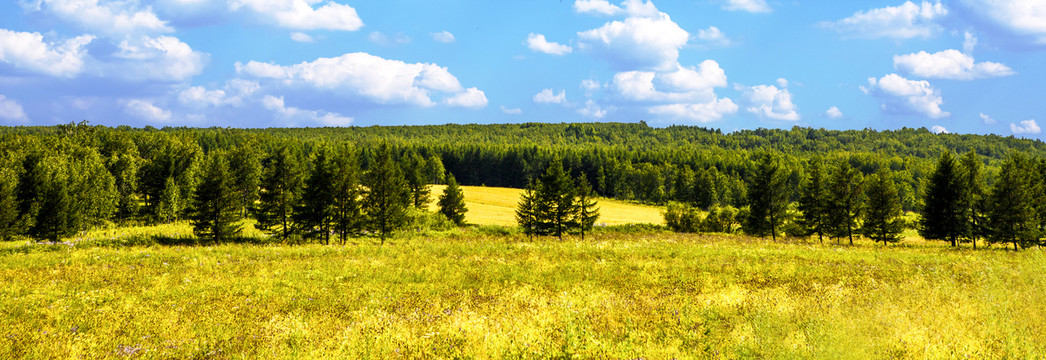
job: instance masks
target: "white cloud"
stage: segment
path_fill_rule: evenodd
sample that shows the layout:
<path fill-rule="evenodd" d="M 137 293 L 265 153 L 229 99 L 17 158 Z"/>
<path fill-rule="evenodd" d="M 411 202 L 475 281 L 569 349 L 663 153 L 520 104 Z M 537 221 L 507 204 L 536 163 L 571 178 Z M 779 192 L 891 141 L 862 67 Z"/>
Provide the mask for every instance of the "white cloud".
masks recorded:
<path fill-rule="evenodd" d="M 937 90 L 926 81 L 916 81 L 907 79 L 896 74 L 888 74 L 879 79 L 873 77 L 868 79 L 869 87 L 861 87 L 864 92 L 873 94 L 885 101 L 881 108 L 886 111 L 901 112 L 909 111 L 922 114 L 934 119 L 942 118 L 950 116 L 949 112 L 943 111 L 940 107 L 943 103 L 943 99 Z"/>
<path fill-rule="evenodd" d="M 433 40 L 438 42 L 445 43 L 452 43 L 456 40 L 454 35 L 448 31 L 440 31 L 442 32 L 433 33 L 429 34 L 432 36 Z"/>
<path fill-rule="evenodd" d="M 949 131 L 944 127 L 939 125 L 935 125 L 931 127 L 930 131 L 935 134 L 949 133 Z"/>
<path fill-rule="evenodd" d="M 705 123 L 713 121 L 719 120 L 725 115 L 736 113 L 739 107 L 729 98 L 722 98 L 703 103 L 683 103 L 663 105 L 650 107 L 648 110 L 651 114 L 664 115 L 679 119 L 694 121 Z"/>
<path fill-rule="evenodd" d="M 697 39 L 701 42 L 711 46 L 716 46 L 723 47 L 728 46 L 732 43 L 721 30 L 713 25 L 708 28 L 698 30 Z"/>
<path fill-rule="evenodd" d="M 577 33 L 579 49 L 603 58 L 622 69 L 656 69 L 664 70 L 674 68 L 677 64 L 680 49 L 688 43 L 689 33 L 673 22 L 667 14 L 659 13 L 654 16 L 630 17 L 622 21 L 609 22 L 598 28 Z"/>
<path fill-rule="evenodd" d="M 26 122 L 29 120 L 22 106 L 15 100 L 6 98 L 4 95 L 0 95 L 0 119 L 18 122 Z"/>
<path fill-rule="evenodd" d="M 441 94 L 448 98 L 445 102 L 449 104 L 451 98 L 455 98 L 454 103 L 459 104 L 466 99 L 477 100 L 482 92 L 473 89 L 465 90 L 458 81 L 446 68 L 430 63 L 407 63 L 396 60 L 390 60 L 365 53 L 351 53 L 333 58 L 320 58 L 314 61 L 285 66 L 252 61 L 246 64 L 236 63 L 236 70 L 238 74 L 257 78 L 268 84 L 293 88 L 310 88 L 343 96 L 358 97 L 380 104 L 406 104 L 427 107 L 437 105 L 432 96 Z"/>
<path fill-rule="evenodd" d="M 787 79 L 783 78 L 778 78 L 776 81 L 779 87 L 783 88 L 787 88 L 789 84 L 789 82 Z"/>
<path fill-rule="evenodd" d="M 290 36 L 293 41 L 306 43 L 310 43 L 315 41 L 315 38 L 307 34 L 300 32 L 293 32 Z"/>
<path fill-rule="evenodd" d="M 83 35 L 59 43 L 48 43 L 43 41 L 43 35 L 38 33 L 18 32 L 4 29 L 0 29 L 0 61 L 8 63 L 15 67 L 42 74 L 61 77 L 72 77 L 81 73 L 84 69 L 84 61 L 87 56 L 85 46 L 95 39 L 91 35 Z"/>
<path fill-rule="evenodd" d="M 533 101 L 536 103 L 550 103 L 561 104 L 566 102 L 566 95 L 565 90 L 561 90 L 559 94 L 554 94 L 554 91 L 551 89 L 543 89 L 542 91 L 533 96 Z"/>
<path fill-rule="evenodd" d="M 920 77 L 941 79 L 964 80 L 1014 75 L 1014 71 L 1007 66 L 999 63 L 991 62 L 975 63 L 973 57 L 953 49 L 949 49 L 932 54 L 922 51 L 913 54 L 897 55 L 893 58 L 895 68 L 906 73 Z"/>
<path fill-rule="evenodd" d="M 623 12 L 623 9 L 615 5 L 613 5 L 606 0 L 577 0 L 574 4 L 574 8 L 577 13 L 588 13 L 607 16 L 612 16 L 617 15 Z"/>
<path fill-rule="evenodd" d="M 167 33 L 175 31 L 165 21 L 161 21 L 151 9 L 137 9 L 138 1 L 107 1 L 101 5 L 98 0 L 39 0 L 34 10 L 44 11 L 51 14 L 65 22 L 76 25 L 82 29 L 112 37 L 120 37 L 128 35 L 137 35 Z"/>
<path fill-rule="evenodd" d="M 832 106 L 827 110 L 825 112 L 825 116 L 832 119 L 838 119 L 843 117 L 844 116 L 840 109 L 836 106 Z"/>
<path fill-rule="evenodd" d="M 678 67 L 675 72 L 661 73 L 638 71 L 620 72 L 615 75 L 611 86 L 626 100 L 644 102 L 681 102 L 704 101 L 715 98 L 714 88 L 726 86 L 727 82 L 725 74 L 714 60 L 706 60 L 697 68 Z M 662 85 L 660 90 L 655 83 Z"/>
<path fill-rule="evenodd" d="M 800 115 L 797 112 L 797 108 L 792 101 L 792 96 L 787 88 L 778 89 L 775 85 L 758 85 L 753 87 L 740 87 L 739 90 L 743 90 L 745 99 L 748 104 L 747 111 L 769 119 L 791 121 L 796 121 L 800 119 Z"/>
<path fill-rule="evenodd" d="M 722 7 L 723 9 L 731 11 L 745 11 L 755 13 L 764 13 L 771 12 L 772 10 L 765 0 L 726 0 Z"/>
<path fill-rule="evenodd" d="M 517 115 L 522 114 L 522 109 L 518 108 L 506 108 L 503 104 L 500 108 L 502 112 L 502 113 L 510 115 Z"/>
<path fill-rule="evenodd" d="M 314 124 L 318 124 L 326 126 L 349 126 L 354 119 L 350 117 L 345 117 L 336 113 L 305 110 L 299 108 L 286 106 L 283 97 L 278 97 L 267 95 L 262 100 L 263 107 L 274 112 L 276 119 L 289 126 L 297 126 Z"/>
<path fill-rule="evenodd" d="M 955 6 L 965 8 L 970 16 L 983 20 L 989 24 L 985 29 L 993 32 L 998 31 L 1003 37 L 1037 45 L 1046 45 L 1046 4 L 1040 0 L 963 0 L 955 2 Z"/>
<path fill-rule="evenodd" d="M 589 79 L 581 80 L 580 87 L 588 92 L 598 90 L 602 88 L 602 84 L 598 81 Z"/>
<path fill-rule="evenodd" d="M 613 109 L 606 109 L 602 108 L 592 100 L 590 99 L 586 101 L 585 107 L 577 110 L 578 114 L 586 117 L 598 119 L 605 117 L 608 111 Z"/>
<path fill-rule="evenodd" d="M 488 100 L 485 96 L 484 92 L 474 87 L 445 99 L 445 104 L 452 106 L 462 107 L 475 109 L 484 107 L 488 104 Z"/>
<path fill-rule="evenodd" d="M 185 105 L 195 107 L 218 106 L 223 105 L 226 92 L 220 89 L 208 90 L 201 86 L 195 86 L 179 91 L 178 96 L 179 102 Z"/>
<path fill-rule="evenodd" d="M 168 110 L 162 109 L 152 104 L 151 102 L 139 99 L 133 99 L 125 102 L 125 112 L 130 115 L 141 119 L 153 122 L 166 122 L 172 119 L 172 113 Z"/>
<path fill-rule="evenodd" d="M 996 124 L 997 121 L 988 115 L 980 112 L 979 116 L 985 124 L 992 125 L 992 124 Z"/>
<path fill-rule="evenodd" d="M 964 37 L 963 52 L 966 54 L 972 54 L 972 53 L 978 42 L 978 39 L 969 32 L 965 32 Z"/>
<path fill-rule="evenodd" d="M 119 51 L 112 55 L 122 60 L 103 65 L 106 73 L 125 80 L 136 81 L 156 80 L 181 82 L 186 81 L 202 72 L 208 60 L 208 55 L 195 51 L 187 44 L 172 36 L 161 36 L 156 38 L 148 37 L 137 37 L 126 39 L 119 44 Z"/>
<path fill-rule="evenodd" d="M 1020 121 L 1020 125 L 1010 123 L 1010 127 L 1011 131 L 1015 134 L 1041 134 L 1041 129 L 1034 119 Z"/>
<path fill-rule="evenodd" d="M 290 29 L 301 30 L 331 30 L 354 31 L 360 29 L 364 24 L 353 7 L 329 1 L 318 8 L 313 8 L 313 4 L 319 2 L 318 0 L 231 0 L 229 6 L 231 10 L 249 9 L 267 20 L 275 23 L 279 26 Z"/>
<path fill-rule="evenodd" d="M 853 16 L 832 22 L 822 22 L 821 26 L 834 30 L 848 37 L 865 38 L 890 38 L 905 39 L 918 37 L 928 38 L 940 32 L 942 28 L 936 21 L 940 18 L 948 14 L 948 10 L 940 3 L 923 2 L 919 5 L 906 0 L 901 6 L 880 8 L 856 12 Z"/>
<path fill-rule="evenodd" d="M 528 48 L 533 51 L 553 55 L 563 55 L 571 53 L 573 49 L 569 46 L 547 41 L 544 35 L 532 33 L 528 37 L 527 42 Z"/>
<path fill-rule="evenodd" d="M 378 31 L 374 31 L 369 34 L 368 38 L 371 42 L 385 47 L 390 47 L 410 43 L 411 39 L 404 34 L 400 33 L 393 35 L 387 35 Z"/>

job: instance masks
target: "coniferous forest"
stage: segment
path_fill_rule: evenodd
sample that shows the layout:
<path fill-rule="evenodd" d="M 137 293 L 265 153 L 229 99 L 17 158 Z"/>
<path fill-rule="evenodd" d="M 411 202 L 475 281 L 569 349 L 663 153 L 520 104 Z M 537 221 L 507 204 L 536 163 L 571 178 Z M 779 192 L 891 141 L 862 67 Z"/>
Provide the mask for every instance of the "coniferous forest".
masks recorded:
<path fill-rule="evenodd" d="M 198 237 L 220 243 L 238 236 L 237 220 L 255 218 L 257 227 L 280 239 L 295 238 L 327 244 L 353 236 L 371 235 L 384 240 L 435 198 L 426 185 L 443 183 L 527 188 L 516 216 L 525 234 L 558 236 L 589 231 L 596 217 L 593 195 L 665 206 L 666 226 L 680 232 L 739 232 L 774 239 L 784 235 L 849 240 L 859 235 L 886 244 L 898 240 L 903 229 L 915 229 L 924 237 L 951 243 L 999 243 L 1018 248 L 1039 245 L 1046 236 L 1046 145 L 1040 141 L 995 136 L 935 134 L 925 129 L 842 131 L 806 128 L 745 130 L 727 134 L 715 129 L 679 126 L 652 128 L 643 123 L 464 125 L 278 129 L 112 128 L 82 123 L 45 127 L 8 127 L 0 129 L 0 145 L 5 149 L 0 164 L 0 234 L 5 238 L 21 237 L 53 241 L 96 227 L 129 224 L 157 224 L 190 219 Z M 438 202 L 456 207 L 436 212 L 446 221 L 462 225 L 464 206 L 460 192 Z"/>

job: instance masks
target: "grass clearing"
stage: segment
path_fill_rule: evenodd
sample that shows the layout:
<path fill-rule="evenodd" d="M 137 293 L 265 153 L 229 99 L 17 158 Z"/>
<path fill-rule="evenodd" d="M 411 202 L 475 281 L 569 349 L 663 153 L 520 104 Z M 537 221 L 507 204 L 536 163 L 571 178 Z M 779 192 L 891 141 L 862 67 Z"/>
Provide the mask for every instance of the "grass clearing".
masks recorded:
<path fill-rule="evenodd" d="M 475 186 L 461 186 L 468 210 L 466 214 L 466 222 L 479 225 L 489 225 L 516 226 L 515 212 L 523 189 Z M 663 224 L 663 207 L 638 204 L 613 199 L 597 198 L 601 218 L 595 224 L 600 225 L 649 224 Z M 436 211 L 435 201 L 443 192 L 446 185 L 432 185 L 431 189 L 433 201 L 430 205 L 431 210 Z"/>
<path fill-rule="evenodd" d="M 1043 358 L 1046 351 L 1046 253 L 1037 249 L 1024 251 L 951 249 L 939 243 L 904 243 L 884 249 L 862 239 L 855 247 L 801 243 L 774 243 L 742 236 L 666 234 L 603 234 L 587 241 L 484 236 L 466 233 L 460 237 L 399 239 L 382 247 L 367 238 L 348 246 L 219 245 L 215 246 L 61 247 L 49 252 L 3 253 L 0 260 L 0 358 L 142 357 L 147 358 L 517 358 Z M 26 246 L 22 243 L 4 243 L 0 248 Z"/>

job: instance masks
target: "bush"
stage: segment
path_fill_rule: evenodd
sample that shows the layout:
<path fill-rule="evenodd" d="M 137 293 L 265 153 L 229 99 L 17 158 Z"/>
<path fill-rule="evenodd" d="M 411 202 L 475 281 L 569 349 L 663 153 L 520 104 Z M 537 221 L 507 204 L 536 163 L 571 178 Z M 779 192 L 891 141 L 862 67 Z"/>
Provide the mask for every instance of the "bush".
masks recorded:
<path fill-rule="evenodd" d="M 735 233 L 738 225 L 738 210 L 730 206 L 721 207 L 719 206 L 713 206 L 706 217 L 701 223 L 700 230 L 704 232 Z"/>
<path fill-rule="evenodd" d="M 689 205 L 673 202 L 668 205 L 664 214 L 665 224 L 672 230 L 678 232 L 698 232 L 701 221 L 700 211 L 696 208 Z"/>

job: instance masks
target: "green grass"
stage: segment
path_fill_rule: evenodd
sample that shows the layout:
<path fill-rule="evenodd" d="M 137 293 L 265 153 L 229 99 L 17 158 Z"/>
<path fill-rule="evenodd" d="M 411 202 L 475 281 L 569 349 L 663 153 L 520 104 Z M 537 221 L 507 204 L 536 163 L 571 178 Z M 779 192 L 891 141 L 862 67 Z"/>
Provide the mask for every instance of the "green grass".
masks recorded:
<path fill-rule="evenodd" d="M 907 242 L 886 249 L 862 240 L 855 246 L 816 245 L 808 242 L 779 243 L 739 236 L 604 233 L 589 241 L 539 239 L 532 242 L 518 236 L 484 236 L 467 230 L 460 237 L 399 239 L 383 246 L 364 238 L 348 246 L 297 245 L 137 246 L 58 246 L 47 252 L 4 252 L 0 263 L 0 358 L 526 358 L 1043 358 L 1046 351 L 1046 254 L 1037 249 L 1023 251 L 951 249 L 939 243 Z M 1 243 L 3 249 L 28 247 L 25 242 Z"/>
<path fill-rule="evenodd" d="M 461 186 L 464 194 L 468 211 L 466 215 L 466 222 L 479 225 L 489 225 L 516 226 L 515 212 L 523 189 L 474 186 Z M 663 224 L 663 207 L 637 204 L 613 199 L 597 198 L 600 216 L 596 225 L 619 225 L 639 223 L 652 224 Z M 433 185 L 431 189 L 433 201 L 429 209 L 436 210 L 435 202 L 439 195 L 443 193 L 446 185 Z"/>

